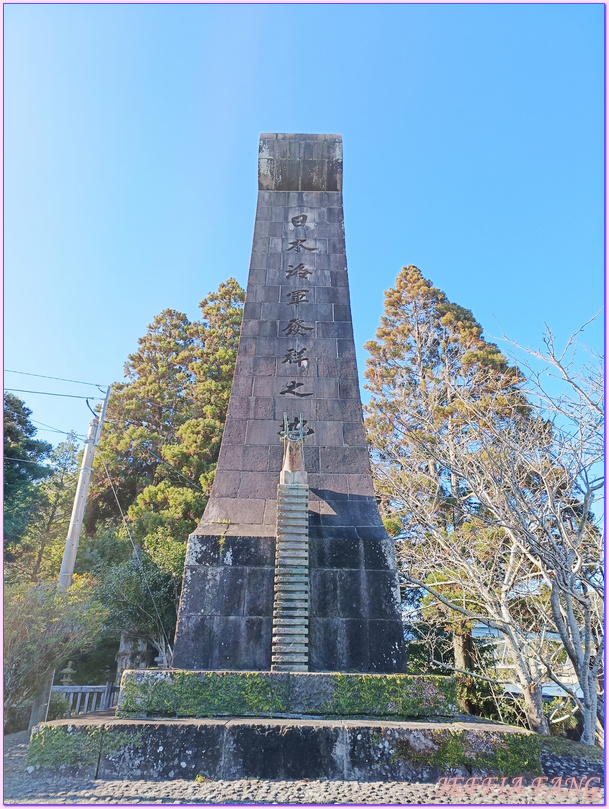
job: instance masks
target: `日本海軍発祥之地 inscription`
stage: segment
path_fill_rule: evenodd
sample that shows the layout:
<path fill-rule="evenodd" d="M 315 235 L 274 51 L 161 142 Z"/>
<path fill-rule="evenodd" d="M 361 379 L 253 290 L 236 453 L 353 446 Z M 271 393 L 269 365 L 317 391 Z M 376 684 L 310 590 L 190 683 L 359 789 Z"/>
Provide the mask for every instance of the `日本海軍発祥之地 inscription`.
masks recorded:
<path fill-rule="evenodd" d="M 236 369 L 215 480 L 203 519 L 189 540 L 175 646 L 174 667 L 197 669 L 270 670 L 271 662 L 273 602 L 277 527 L 277 489 L 284 456 L 284 412 L 290 429 L 303 431 L 304 465 L 308 478 L 308 667 L 309 671 L 403 672 L 404 652 L 394 548 L 383 527 L 374 496 L 362 416 L 351 319 L 343 223 L 341 137 L 334 135 L 270 135 L 260 136 L 259 189 L 249 279 Z"/>

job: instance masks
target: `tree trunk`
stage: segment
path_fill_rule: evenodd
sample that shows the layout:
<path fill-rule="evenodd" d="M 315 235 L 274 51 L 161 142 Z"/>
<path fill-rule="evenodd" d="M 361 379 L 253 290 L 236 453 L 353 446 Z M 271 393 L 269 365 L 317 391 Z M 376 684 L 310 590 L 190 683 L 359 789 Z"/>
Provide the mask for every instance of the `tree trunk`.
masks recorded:
<path fill-rule="evenodd" d="M 546 717 L 543 712 L 543 703 L 541 687 L 530 684 L 528 688 L 524 686 L 523 691 L 526 714 L 530 729 L 542 735 L 550 735 L 548 722 Z"/>
<path fill-rule="evenodd" d="M 463 620 L 458 620 L 453 626 L 453 647 L 455 668 L 464 671 L 473 671 L 475 666 L 474 655 L 474 641 L 467 621 Z M 458 703 L 460 710 L 470 714 L 475 712 L 475 700 L 467 683 L 463 682 L 458 690 Z"/>
<path fill-rule="evenodd" d="M 581 743 L 593 746 L 595 745 L 595 741 L 597 726 L 597 702 L 598 698 L 596 688 L 596 678 L 588 676 L 588 693 L 584 694 L 583 705 L 583 728 L 581 738 Z"/>

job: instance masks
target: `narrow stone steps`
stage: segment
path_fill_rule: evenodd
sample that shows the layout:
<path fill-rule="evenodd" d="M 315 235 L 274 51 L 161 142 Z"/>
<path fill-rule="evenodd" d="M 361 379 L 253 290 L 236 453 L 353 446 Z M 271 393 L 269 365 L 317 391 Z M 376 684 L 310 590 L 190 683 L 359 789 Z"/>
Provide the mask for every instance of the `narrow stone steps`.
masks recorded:
<path fill-rule="evenodd" d="M 287 605 L 293 605 L 295 601 L 303 602 L 304 606 L 308 604 L 308 594 L 299 592 L 286 593 L 280 592 L 282 593 L 275 593 L 274 608 L 283 603 Z"/>
<path fill-rule="evenodd" d="M 281 592 L 275 594 L 275 604 L 277 605 L 283 603 L 291 605 L 296 601 L 301 602 L 306 606 L 308 603 L 308 593 L 302 593 L 301 591 L 291 592 Z"/>
<path fill-rule="evenodd" d="M 308 671 L 308 614 L 309 610 L 308 531 L 308 514 L 309 492 L 308 486 L 300 484 L 279 484 L 277 491 L 277 510 L 274 597 L 273 613 L 271 671 Z"/>
<path fill-rule="evenodd" d="M 278 618 L 276 623 L 279 632 L 287 631 L 290 628 L 298 629 L 299 632 L 301 627 L 303 627 L 308 631 L 308 622 L 307 618 L 295 617 L 287 617 L 283 618 Z"/>
<path fill-rule="evenodd" d="M 272 670 L 279 672 L 298 672 L 296 671 L 304 672 L 308 672 L 308 665 L 304 664 L 290 663 L 292 664 L 286 665 L 277 663 L 273 665 Z"/>
<path fill-rule="evenodd" d="M 273 651 L 306 653 L 308 652 L 308 642 L 300 638 L 293 638 L 280 638 L 273 646 Z"/>
<path fill-rule="evenodd" d="M 276 574 L 278 577 L 297 576 L 305 576 L 308 580 L 308 568 L 302 565 L 295 566 L 287 565 L 281 565 L 276 567 Z M 292 574 L 292 570 L 298 567 L 300 571 L 296 574 Z"/>
<path fill-rule="evenodd" d="M 274 637 L 284 637 L 288 636 L 293 637 L 299 637 L 308 638 L 308 627 L 301 627 L 281 626 L 277 628 L 277 635 Z"/>
<path fill-rule="evenodd" d="M 308 609 L 296 609 L 294 610 L 278 610 L 273 612 L 273 619 L 275 622 L 275 618 L 298 617 L 308 617 Z"/>
<path fill-rule="evenodd" d="M 308 560 L 308 549 L 305 547 L 297 548 L 278 548 L 276 553 L 277 561 L 281 560 L 283 558 L 299 558 L 304 560 Z"/>
<path fill-rule="evenodd" d="M 297 663 L 308 664 L 308 654 L 294 654 L 284 653 L 282 654 L 273 654 L 273 662 L 282 664 L 293 663 Z"/>

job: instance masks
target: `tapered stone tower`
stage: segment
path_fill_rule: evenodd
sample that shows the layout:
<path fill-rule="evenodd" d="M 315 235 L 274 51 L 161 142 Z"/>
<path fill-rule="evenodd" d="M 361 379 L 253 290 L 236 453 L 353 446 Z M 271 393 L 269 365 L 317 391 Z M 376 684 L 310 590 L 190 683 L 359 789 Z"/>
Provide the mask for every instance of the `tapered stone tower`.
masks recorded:
<path fill-rule="evenodd" d="M 215 480 L 202 521 L 189 538 L 173 665 L 182 669 L 231 670 L 271 670 L 274 593 L 285 576 L 276 576 L 278 549 L 277 495 L 287 429 L 298 432 L 304 442 L 304 466 L 308 480 L 308 549 L 301 552 L 298 581 L 302 582 L 296 611 L 307 634 L 304 666 L 308 671 L 404 672 L 405 662 L 394 546 L 384 529 L 374 496 L 360 400 L 351 317 L 345 249 L 342 194 L 342 139 L 336 135 L 261 135 L 258 173 L 259 189 L 249 279 L 235 375 Z"/>
<path fill-rule="evenodd" d="M 430 781 L 443 777 L 540 773 L 539 748 L 526 730 L 446 722 L 457 710 L 453 678 L 402 674 L 405 662 L 394 548 L 382 526 L 373 492 L 361 411 L 350 311 L 343 228 L 341 138 L 333 135 L 262 135 L 260 144 L 259 193 L 250 274 L 237 364 L 215 482 L 201 523 L 189 539 L 172 669 L 127 670 L 123 673 L 116 718 L 70 718 L 36 726 L 28 754 L 36 767 L 104 779 L 285 779 Z"/>

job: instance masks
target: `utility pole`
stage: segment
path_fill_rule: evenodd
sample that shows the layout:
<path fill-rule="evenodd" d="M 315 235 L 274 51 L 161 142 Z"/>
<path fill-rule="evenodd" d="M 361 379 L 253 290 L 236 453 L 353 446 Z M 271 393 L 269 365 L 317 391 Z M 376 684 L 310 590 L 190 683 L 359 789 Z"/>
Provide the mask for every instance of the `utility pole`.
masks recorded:
<path fill-rule="evenodd" d="M 85 448 L 81 465 L 73 507 L 58 581 L 58 590 L 63 591 L 67 590 L 71 584 L 84 514 L 95 449 L 95 440 L 98 433 L 99 419 L 95 418 L 91 420 L 85 444 Z"/>
<path fill-rule="evenodd" d="M 107 408 L 111 387 L 108 387 L 100 415 L 95 417 L 91 420 L 85 444 L 85 448 L 81 464 L 73 506 L 57 587 L 58 591 L 63 592 L 67 590 L 71 584 L 85 510 L 95 450 L 98 446 L 101 435 L 101 431 Z M 54 672 L 52 672 L 40 694 L 34 699 L 30 715 L 29 728 L 42 721 L 46 721 L 50 700 Z"/>

